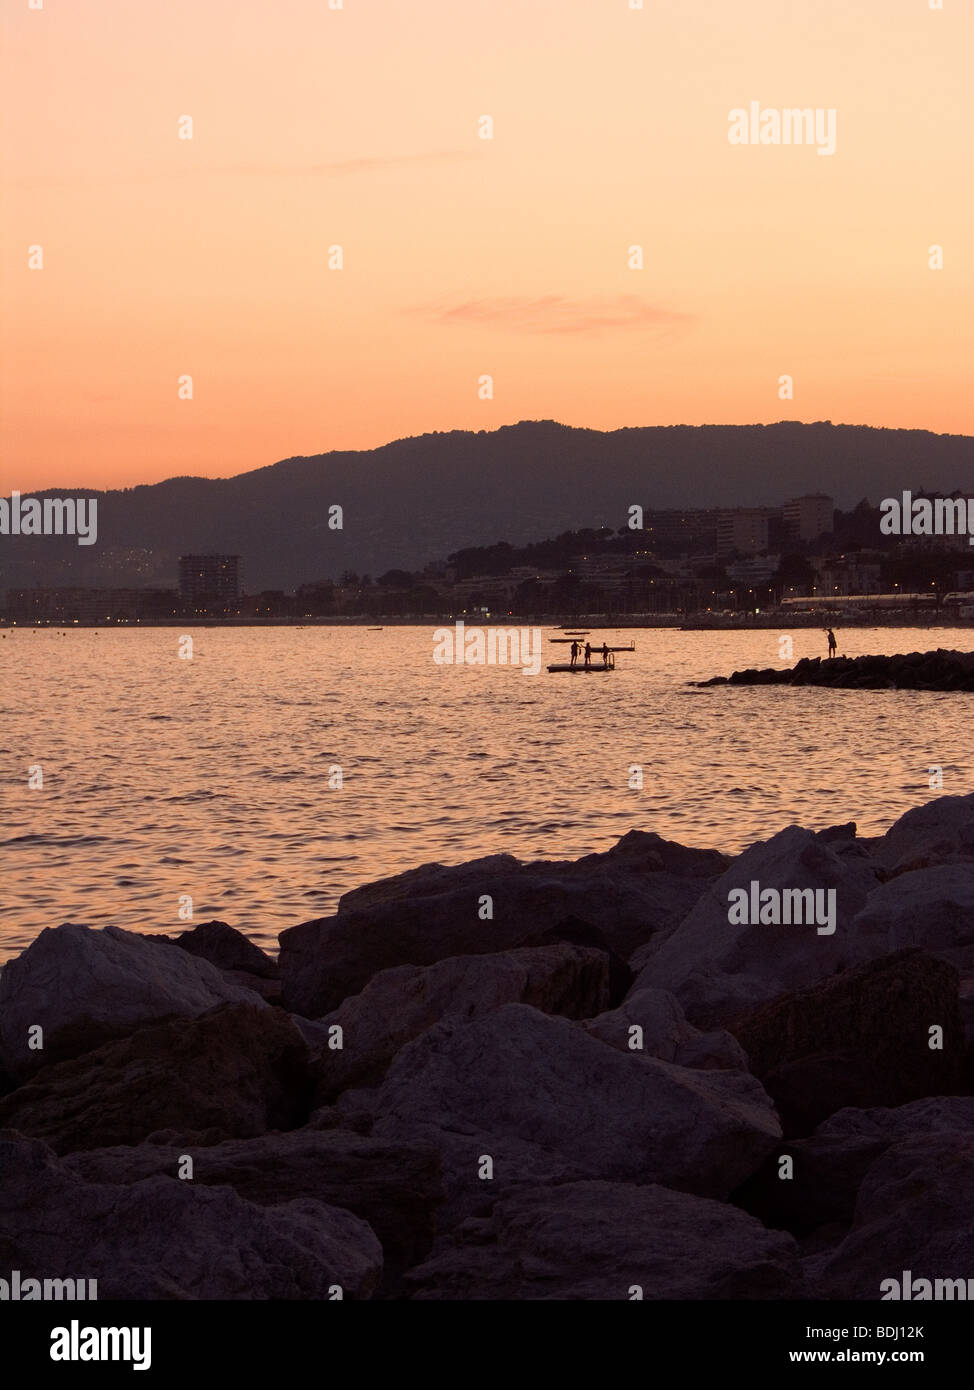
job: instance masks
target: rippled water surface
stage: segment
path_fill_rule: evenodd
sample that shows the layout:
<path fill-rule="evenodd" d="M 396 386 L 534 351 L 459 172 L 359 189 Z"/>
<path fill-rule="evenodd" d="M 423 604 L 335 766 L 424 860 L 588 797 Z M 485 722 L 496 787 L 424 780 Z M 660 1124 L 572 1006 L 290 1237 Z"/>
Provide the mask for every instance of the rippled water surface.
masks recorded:
<path fill-rule="evenodd" d="M 68 921 L 177 932 L 180 894 L 193 897 L 195 920 L 225 919 L 273 949 L 280 929 L 333 911 L 342 893 L 362 883 L 429 861 L 454 862 L 502 850 L 523 858 L 571 858 L 608 847 L 630 828 L 649 829 L 691 845 L 736 850 L 795 821 L 814 827 L 855 819 L 862 833 L 878 833 L 907 808 L 930 799 L 929 768 L 942 765 L 945 793 L 973 790 L 974 695 L 763 688 L 692 688 L 686 683 L 746 666 L 781 665 L 777 632 L 628 631 L 608 640 L 637 643 L 611 676 L 526 675 L 509 667 L 445 667 L 433 663 L 432 627 L 346 628 L 196 629 L 193 660 L 179 660 L 177 630 L 9 631 L 0 643 L 2 838 L 1 959 L 23 948 L 42 927 Z M 839 635 L 843 654 L 972 646 L 971 630 L 855 629 Z M 817 629 L 793 632 L 795 658 L 821 653 L 825 638 Z M 42 767 L 44 788 L 28 789 L 28 767 Z M 633 763 L 643 767 L 643 790 L 628 787 Z M 545 660 L 564 656 L 545 631 Z M 333 765 L 342 769 L 343 788 L 328 787 Z"/>

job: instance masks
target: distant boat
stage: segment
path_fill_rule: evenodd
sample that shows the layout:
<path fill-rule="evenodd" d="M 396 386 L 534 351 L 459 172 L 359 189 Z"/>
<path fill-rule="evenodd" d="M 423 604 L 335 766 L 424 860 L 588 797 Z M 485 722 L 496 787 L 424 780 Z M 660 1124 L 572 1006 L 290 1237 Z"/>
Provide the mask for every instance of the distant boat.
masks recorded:
<path fill-rule="evenodd" d="M 383 629 L 380 625 L 380 627 L 369 627 L 365 630 L 372 632 L 376 632 L 383 631 Z"/>

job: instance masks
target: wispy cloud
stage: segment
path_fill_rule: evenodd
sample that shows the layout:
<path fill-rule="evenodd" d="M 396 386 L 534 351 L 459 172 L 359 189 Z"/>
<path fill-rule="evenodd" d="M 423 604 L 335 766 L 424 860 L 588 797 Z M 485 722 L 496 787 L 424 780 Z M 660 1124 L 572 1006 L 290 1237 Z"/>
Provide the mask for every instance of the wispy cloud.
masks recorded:
<path fill-rule="evenodd" d="M 418 306 L 409 311 L 446 325 L 493 325 L 529 332 L 552 334 L 590 333 L 602 330 L 655 330 L 662 333 L 685 327 L 694 321 L 694 316 L 669 309 L 632 294 L 583 298 L 552 294 L 540 296 L 490 296 L 462 300 L 451 304 L 443 302 Z"/>

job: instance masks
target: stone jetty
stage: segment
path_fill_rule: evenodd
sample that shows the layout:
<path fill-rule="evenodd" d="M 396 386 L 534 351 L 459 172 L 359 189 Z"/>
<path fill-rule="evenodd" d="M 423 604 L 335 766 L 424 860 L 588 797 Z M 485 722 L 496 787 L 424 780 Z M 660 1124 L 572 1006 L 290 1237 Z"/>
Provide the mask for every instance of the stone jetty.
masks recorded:
<path fill-rule="evenodd" d="M 974 653 L 939 649 L 922 653 L 802 659 L 792 668 L 745 669 L 727 677 L 719 676 L 693 684 L 699 687 L 723 685 L 764 685 L 819 686 L 853 689 L 950 691 L 974 692 Z"/>

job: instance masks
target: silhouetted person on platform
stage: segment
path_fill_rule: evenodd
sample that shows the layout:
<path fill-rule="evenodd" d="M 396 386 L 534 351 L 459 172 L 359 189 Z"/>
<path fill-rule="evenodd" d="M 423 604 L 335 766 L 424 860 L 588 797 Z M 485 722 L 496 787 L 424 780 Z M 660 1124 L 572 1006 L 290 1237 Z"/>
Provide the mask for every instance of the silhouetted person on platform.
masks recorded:
<path fill-rule="evenodd" d="M 590 669 L 592 648 L 590 643 L 586 642 L 584 650 L 584 663 L 585 669 Z"/>
<path fill-rule="evenodd" d="M 573 669 L 576 666 L 580 648 L 578 641 L 573 641 L 570 650 L 570 664 Z"/>
<path fill-rule="evenodd" d="M 606 643 L 604 641 L 602 648 L 603 667 L 607 668 L 608 666 L 609 650 Z"/>
<path fill-rule="evenodd" d="M 831 628 L 827 630 L 828 650 L 828 659 L 832 659 L 837 650 L 837 642 L 834 632 Z"/>

